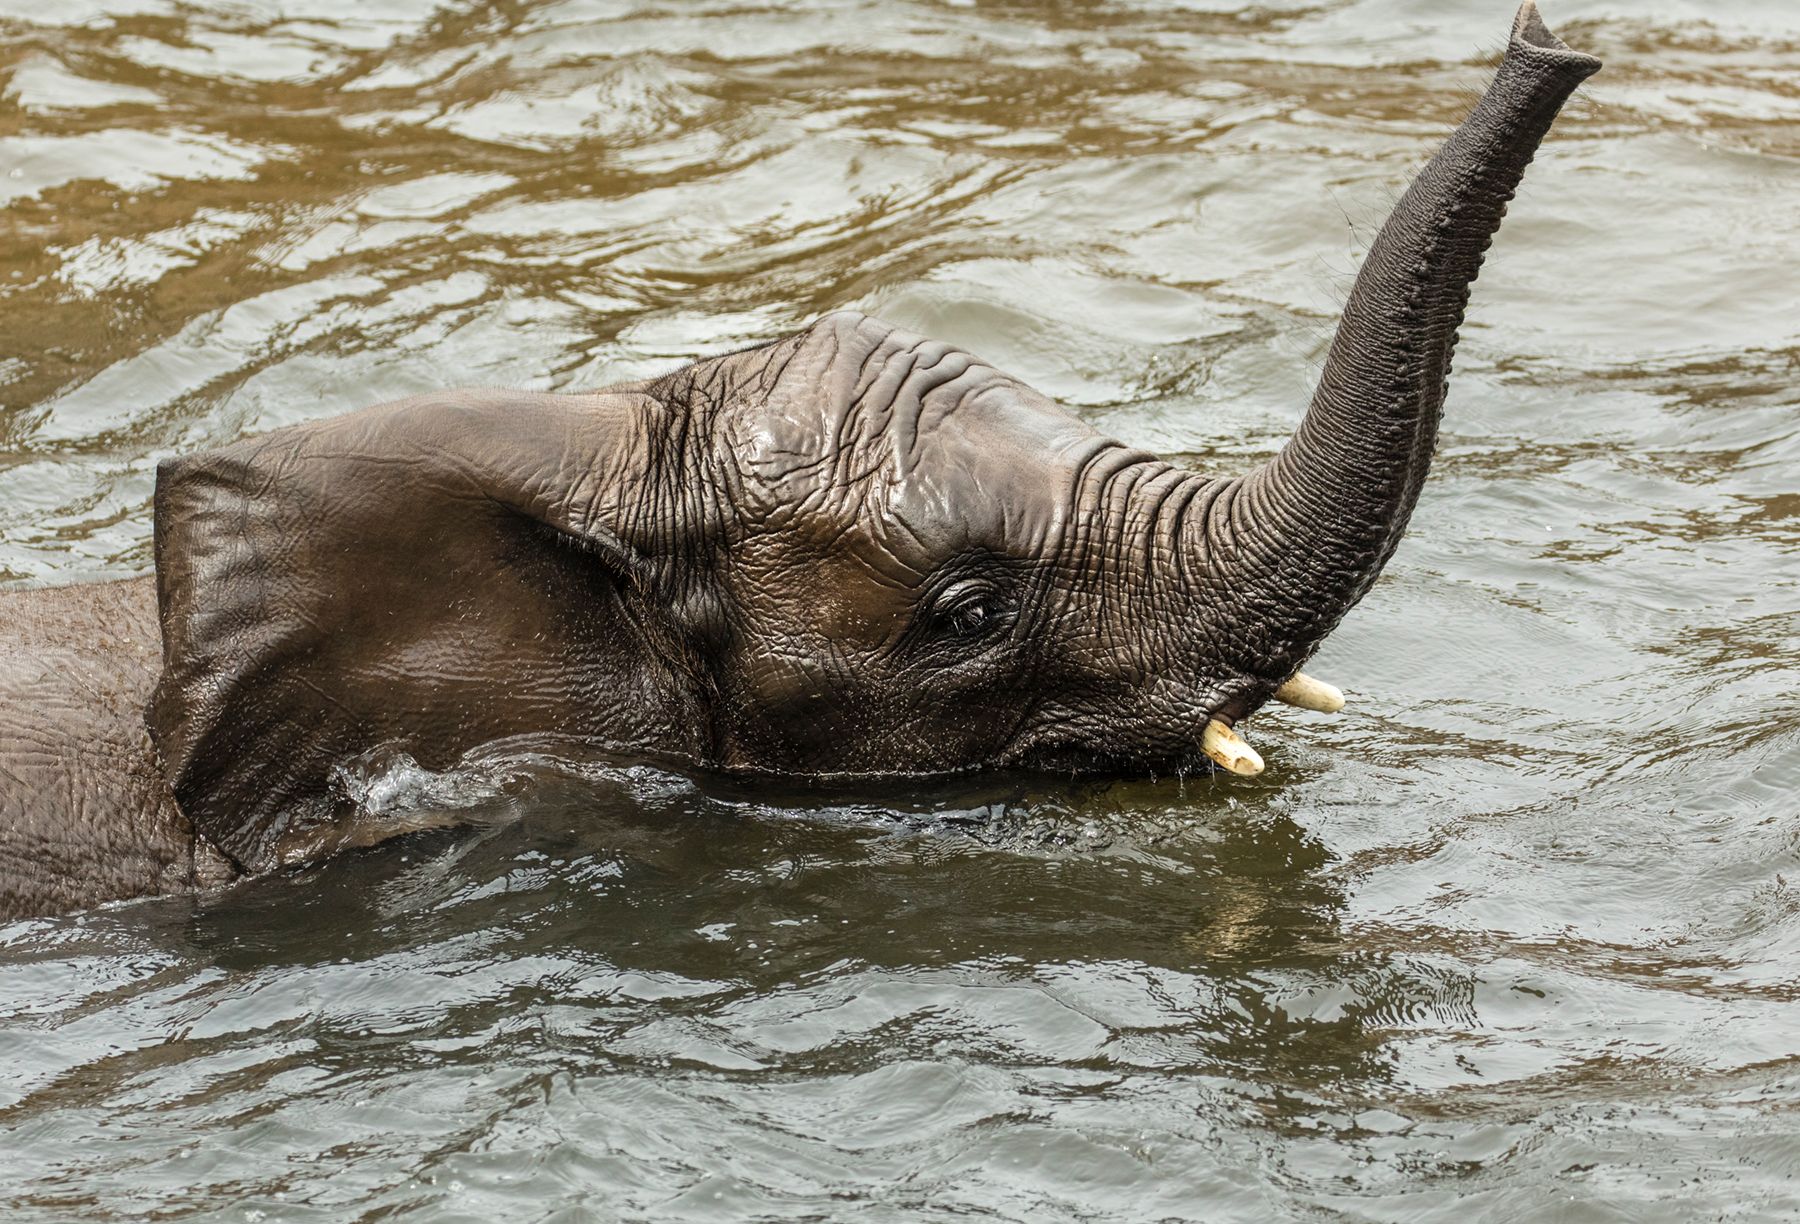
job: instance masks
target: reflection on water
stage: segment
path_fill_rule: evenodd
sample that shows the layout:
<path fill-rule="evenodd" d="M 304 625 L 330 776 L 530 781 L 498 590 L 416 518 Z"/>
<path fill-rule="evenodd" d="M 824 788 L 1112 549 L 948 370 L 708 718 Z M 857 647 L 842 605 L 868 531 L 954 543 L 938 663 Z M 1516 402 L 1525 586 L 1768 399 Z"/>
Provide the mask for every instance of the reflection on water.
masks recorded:
<path fill-rule="evenodd" d="M 1487 265 L 1459 357 L 1439 466 L 1390 574 L 1325 648 L 1317 669 L 1353 694 L 1346 716 L 1259 719 L 1269 772 L 1252 783 L 987 778 L 872 795 L 742 788 L 634 765 L 495 751 L 446 777 L 368 766 L 370 818 L 471 820 L 211 899 L 161 901 L 0 929 L 0 1197 L 12 1218 L 122 1218 L 193 1208 L 249 1219 L 652 1215 L 658 1218 L 1029 1218 L 1662 1219 L 1800 1213 L 1800 897 L 1797 460 L 1800 19 L 1786 0 L 1642 6 L 1554 0 L 1552 23 L 1607 64 L 1543 150 Z M 415 391 L 462 383 L 584 390 L 774 334 L 847 305 L 969 346 L 1129 441 L 1230 471 L 1269 453 L 1297 420 L 1338 304 L 1384 210 L 1478 85 L 1510 15 L 1488 0 L 1172 5 L 347 0 L 0 1 L 0 579 L 55 582 L 142 572 L 157 458 Z"/>

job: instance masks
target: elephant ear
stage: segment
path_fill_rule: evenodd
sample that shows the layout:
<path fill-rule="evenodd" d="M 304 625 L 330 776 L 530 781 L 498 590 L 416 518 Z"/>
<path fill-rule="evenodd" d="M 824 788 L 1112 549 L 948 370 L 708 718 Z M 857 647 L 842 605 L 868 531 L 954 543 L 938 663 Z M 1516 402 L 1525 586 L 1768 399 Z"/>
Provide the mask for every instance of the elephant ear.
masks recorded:
<path fill-rule="evenodd" d="M 155 497 L 155 550 L 165 667 L 148 712 L 150 729 L 176 801 L 198 829 L 247 871 L 263 871 L 379 835 L 350 828 L 353 809 L 337 772 L 351 758 L 387 746 L 400 747 L 428 768 L 443 769 L 477 744 L 526 732 L 609 735 L 629 705 L 633 724 L 665 738 L 682 719 L 673 708 L 674 677 L 644 664 L 657 656 L 652 601 L 657 555 L 675 546 L 679 526 L 644 510 L 672 504 L 650 492 L 660 478 L 649 415 L 663 410 L 645 395 L 626 391 L 577 399 L 498 392 L 422 398 L 275 432 L 160 466 Z"/>

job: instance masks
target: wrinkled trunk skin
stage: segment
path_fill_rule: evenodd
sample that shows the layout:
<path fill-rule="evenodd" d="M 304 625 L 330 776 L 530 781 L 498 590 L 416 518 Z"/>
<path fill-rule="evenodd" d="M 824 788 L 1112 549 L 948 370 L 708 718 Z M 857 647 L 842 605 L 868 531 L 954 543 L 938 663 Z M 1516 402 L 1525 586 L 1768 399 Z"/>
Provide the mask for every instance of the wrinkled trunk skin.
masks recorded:
<path fill-rule="evenodd" d="M 1200 525 L 1203 549 L 1219 587 L 1209 597 L 1226 602 L 1239 655 L 1221 714 L 1229 720 L 1246 716 L 1301 664 L 1372 584 L 1404 532 L 1434 451 L 1451 359 L 1472 283 L 1527 165 L 1567 97 L 1601 62 L 1568 48 L 1551 33 L 1528 1 L 1520 11 L 1503 62 L 1485 96 L 1409 188 L 1383 227 L 1351 292 L 1311 407 L 1294 437 L 1270 463 L 1222 491 Z"/>

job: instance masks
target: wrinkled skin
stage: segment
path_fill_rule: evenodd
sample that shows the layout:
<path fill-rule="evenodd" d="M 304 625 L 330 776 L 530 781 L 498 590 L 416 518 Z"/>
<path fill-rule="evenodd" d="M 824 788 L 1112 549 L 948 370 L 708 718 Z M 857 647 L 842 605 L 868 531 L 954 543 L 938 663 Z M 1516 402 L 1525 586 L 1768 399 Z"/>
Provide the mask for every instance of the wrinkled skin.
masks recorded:
<path fill-rule="evenodd" d="M 4 631 L 0 651 L 0 918 L 81 907 L 99 900 L 190 889 L 228 880 L 236 873 L 225 858 L 199 838 L 180 813 L 155 763 L 142 711 L 161 666 L 154 586 L 145 579 L 72 588 L 24 592 L 0 597 Z"/>
<path fill-rule="evenodd" d="M 854 314 L 831 315 L 792 337 L 589 396 L 469 391 L 424 397 L 260 436 L 162 466 L 156 491 L 156 599 L 143 582 L 6 596 L 0 732 L 0 915 L 204 884 L 323 856 L 352 837 L 336 768 L 355 755 L 392 745 L 439 769 L 477 745 L 517 734 L 557 734 L 729 771 L 853 775 L 937 772 L 998 765 L 1065 770 L 1198 769 L 1202 727 L 1247 718 L 1296 670 L 1370 585 L 1402 535 L 1434 448 L 1449 360 L 1472 280 L 1523 170 L 1566 97 L 1599 63 L 1562 46 L 1526 5 L 1492 89 L 1395 208 L 1354 287 L 1312 406 L 1290 445 L 1260 470 L 1229 481 L 1186 472 L 1101 436 L 1035 391 L 964 352 Z"/>

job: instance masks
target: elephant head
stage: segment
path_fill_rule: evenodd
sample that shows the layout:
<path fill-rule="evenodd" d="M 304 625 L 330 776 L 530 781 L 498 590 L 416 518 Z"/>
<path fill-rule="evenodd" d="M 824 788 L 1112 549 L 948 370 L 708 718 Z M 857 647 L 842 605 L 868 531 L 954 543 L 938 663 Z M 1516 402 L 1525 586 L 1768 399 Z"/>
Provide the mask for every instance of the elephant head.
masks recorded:
<path fill-rule="evenodd" d="M 578 397 L 489 392 L 425 397 L 257 437 L 161 467 L 154 513 L 166 669 L 149 711 L 152 734 L 182 810 L 245 869 L 316 854 L 344 803 L 330 785 L 336 762 L 388 743 L 440 767 L 479 743 L 522 733 L 558 733 L 730 770 L 852 775 L 932 772 L 1000 765 L 1059 769 L 1261 767 L 1233 728 L 1274 695 L 1326 709 L 1341 699 L 1296 672 L 1380 573 L 1406 526 L 1434 449 L 1451 355 L 1471 284 L 1523 170 L 1565 99 L 1600 64 L 1556 40 L 1527 2 L 1491 88 L 1408 190 L 1367 256 L 1299 432 L 1262 468 L 1232 480 L 1188 472 L 1100 435 L 1035 391 L 956 348 L 843 313 L 773 343 L 701 361 L 662 378 Z"/>

